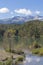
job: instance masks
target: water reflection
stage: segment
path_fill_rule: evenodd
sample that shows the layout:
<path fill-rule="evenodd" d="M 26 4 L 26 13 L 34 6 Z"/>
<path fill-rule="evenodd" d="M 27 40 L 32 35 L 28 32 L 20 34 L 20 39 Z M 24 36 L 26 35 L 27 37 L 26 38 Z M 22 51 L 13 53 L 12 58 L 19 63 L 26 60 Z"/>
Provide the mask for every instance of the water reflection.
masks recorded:
<path fill-rule="evenodd" d="M 26 61 L 30 63 L 32 60 L 32 58 L 30 57 L 26 57 Z"/>

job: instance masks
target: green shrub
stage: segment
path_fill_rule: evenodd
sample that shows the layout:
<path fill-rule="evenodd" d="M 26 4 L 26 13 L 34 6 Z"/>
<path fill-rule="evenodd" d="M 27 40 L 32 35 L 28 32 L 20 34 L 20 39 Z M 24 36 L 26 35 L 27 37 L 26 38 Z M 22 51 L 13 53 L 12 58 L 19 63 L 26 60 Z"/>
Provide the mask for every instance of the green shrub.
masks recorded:
<path fill-rule="evenodd" d="M 39 50 L 37 49 L 33 49 L 32 52 L 34 54 L 39 54 Z"/>
<path fill-rule="evenodd" d="M 43 56 L 43 52 L 40 52 L 39 55 L 42 56 Z"/>
<path fill-rule="evenodd" d="M 6 52 L 10 52 L 10 49 L 8 48 L 5 49 Z"/>
<path fill-rule="evenodd" d="M 25 57 L 22 56 L 18 57 L 15 61 L 15 65 L 18 64 L 18 63 L 23 61 L 25 59 L 23 58 Z"/>
<path fill-rule="evenodd" d="M 37 54 L 41 56 L 43 56 L 43 48 L 39 48 L 37 49 L 33 49 L 32 52 L 33 54 Z"/>
<path fill-rule="evenodd" d="M 12 59 L 11 58 L 6 61 L 6 65 L 12 65 Z"/>
<path fill-rule="evenodd" d="M 19 61 L 23 61 L 25 59 L 23 58 L 25 57 L 21 56 L 16 59 Z"/>

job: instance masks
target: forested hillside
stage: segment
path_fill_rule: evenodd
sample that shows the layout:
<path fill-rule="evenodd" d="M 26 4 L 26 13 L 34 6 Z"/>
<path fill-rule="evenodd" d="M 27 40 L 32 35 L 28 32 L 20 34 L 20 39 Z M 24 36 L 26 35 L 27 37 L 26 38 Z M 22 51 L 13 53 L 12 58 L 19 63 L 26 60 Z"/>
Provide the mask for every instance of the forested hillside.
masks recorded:
<path fill-rule="evenodd" d="M 19 43 L 23 44 L 22 43 L 26 44 L 24 43 L 28 44 L 27 43 L 29 44 L 34 42 L 37 41 L 38 43 L 43 44 L 43 21 L 35 20 L 31 21 L 30 21 L 23 23 L 25 24 L 0 24 L 0 44 L 2 41 L 6 44 L 7 43 L 8 45 L 8 43 L 7 39 L 8 41 L 10 37 L 12 41 L 13 40 L 14 40 L 13 42 L 15 45 L 15 42 L 19 44 Z M 7 41 L 7 42 L 6 43 L 6 41 Z M 21 41 L 22 41 L 22 42 L 21 43 Z M 40 42 L 38 42 L 38 41 L 39 41 Z"/>
<path fill-rule="evenodd" d="M 13 32 L 15 36 L 16 31 L 18 31 L 18 36 L 23 36 L 21 37 L 27 36 L 31 36 L 31 37 L 35 35 L 35 32 L 37 35 L 37 33 L 41 35 L 43 35 L 43 21 L 33 20 L 34 21 L 25 22 L 25 23 L 20 25 L 18 24 L 0 24 L 0 35 L 3 36 L 4 36 L 5 32 L 7 35 L 9 31 L 9 33 Z M 15 32 L 14 33 L 14 31 L 15 31 Z M 0 38 L 1 38 L 1 37 L 0 36 Z"/>

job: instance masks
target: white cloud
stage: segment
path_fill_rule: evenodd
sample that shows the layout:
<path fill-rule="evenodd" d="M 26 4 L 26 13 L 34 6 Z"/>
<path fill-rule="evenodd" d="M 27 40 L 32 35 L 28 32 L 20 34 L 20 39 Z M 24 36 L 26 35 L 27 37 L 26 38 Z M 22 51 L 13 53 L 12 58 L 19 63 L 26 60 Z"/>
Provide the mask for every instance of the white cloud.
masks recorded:
<path fill-rule="evenodd" d="M 12 12 L 10 12 L 10 14 L 15 14 Z"/>
<path fill-rule="evenodd" d="M 12 18 L 14 17 L 13 15 Z"/>
<path fill-rule="evenodd" d="M 32 14 L 31 10 L 25 9 L 26 8 L 22 9 L 18 9 L 13 11 L 16 13 L 26 15 L 32 15 Z"/>
<path fill-rule="evenodd" d="M 34 12 L 38 15 L 40 14 L 40 11 L 38 11 Z"/>
<path fill-rule="evenodd" d="M 9 9 L 7 8 L 0 8 L 0 13 L 8 13 L 9 11 Z"/>

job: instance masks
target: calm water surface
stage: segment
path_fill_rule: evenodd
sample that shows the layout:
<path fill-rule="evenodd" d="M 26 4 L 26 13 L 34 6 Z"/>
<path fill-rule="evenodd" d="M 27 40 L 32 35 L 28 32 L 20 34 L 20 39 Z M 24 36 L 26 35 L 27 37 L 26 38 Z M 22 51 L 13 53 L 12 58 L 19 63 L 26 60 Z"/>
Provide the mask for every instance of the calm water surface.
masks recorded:
<path fill-rule="evenodd" d="M 32 55 L 28 55 L 27 53 L 25 60 L 24 62 L 23 60 L 23 65 L 43 65 L 43 57 L 36 56 Z"/>

